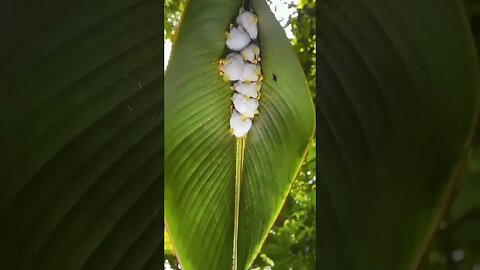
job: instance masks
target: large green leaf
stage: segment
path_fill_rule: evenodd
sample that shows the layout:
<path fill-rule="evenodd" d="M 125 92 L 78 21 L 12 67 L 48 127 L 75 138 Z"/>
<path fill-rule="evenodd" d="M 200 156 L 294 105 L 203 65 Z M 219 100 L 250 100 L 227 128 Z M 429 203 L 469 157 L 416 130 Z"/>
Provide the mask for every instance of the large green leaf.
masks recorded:
<path fill-rule="evenodd" d="M 223 270 L 232 268 L 234 237 L 236 153 L 236 138 L 229 133 L 230 108 L 232 92 L 218 73 L 218 62 L 225 49 L 225 31 L 236 16 L 241 5 L 241 0 L 191 0 L 186 7 L 173 49 L 165 80 L 165 220 L 182 268 L 188 270 L 218 269 Z M 258 16 L 259 36 L 264 79 L 260 103 L 259 114 L 254 120 L 254 124 L 246 139 L 243 170 L 243 175 L 240 180 L 240 199 L 238 253 L 238 269 L 247 269 L 257 254 L 287 195 L 291 184 L 301 164 L 314 130 L 314 111 L 302 69 L 292 47 L 283 30 L 269 9 L 265 1 L 252 1 L 253 7 Z"/>
<path fill-rule="evenodd" d="M 479 73 L 474 47 L 461 1 L 441 0 L 323 0 L 318 4 L 319 34 L 318 39 L 319 51 L 317 91 L 319 120 L 317 142 L 319 169 L 319 238 L 321 242 L 319 262 L 321 269 L 376 270 L 409 270 L 416 269 L 448 201 L 469 142 L 478 108 Z"/>
<path fill-rule="evenodd" d="M 450 239 L 454 246 L 458 248 L 471 246 L 478 250 L 476 256 L 480 255 L 479 249 L 480 247 L 480 167 L 480 138 L 479 136 L 471 150 L 465 170 L 465 175 L 453 202 L 449 214 L 450 219 L 447 227 Z"/>
<path fill-rule="evenodd" d="M 158 269 L 163 266 L 161 248 L 163 220 L 162 206 L 163 134 L 162 6 L 158 0 L 146 0 L 18 1 L 3 1 L 0 11 L 0 263 L 0 269 L 44 269 L 48 270 L 101 269 Z"/>

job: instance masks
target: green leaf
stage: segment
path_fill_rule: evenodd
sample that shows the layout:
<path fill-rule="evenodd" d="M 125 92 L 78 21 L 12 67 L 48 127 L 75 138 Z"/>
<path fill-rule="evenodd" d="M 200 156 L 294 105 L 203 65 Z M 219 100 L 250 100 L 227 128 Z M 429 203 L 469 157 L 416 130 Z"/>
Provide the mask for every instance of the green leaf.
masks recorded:
<path fill-rule="evenodd" d="M 161 4 L 155 0 L 134 0 L 100 1 L 94 0 L 41 2 L 32 0 L 18 1 L 12 0 L 2 4 L 0 36 L 0 269 L 30 270 L 121 269 L 159 269 L 162 265 L 161 242 L 163 221 L 162 208 L 163 135 L 162 20 Z"/>
<path fill-rule="evenodd" d="M 480 140 L 477 138 L 475 146 L 471 149 L 469 157 L 465 167 L 465 173 L 458 191 L 450 209 L 450 217 L 448 229 L 450 232 L 453 243 L 458 246 L 465 245 L 480 246 L 480 237 L 479 233 L 480 217 L 480 149 L 479 144 Z"/>
<path fill-rule="evenodd" d="M 320 24 L 318 40 L 319 54 L 317 79 L 319 88 L 317 92 L 319 119 L 318 134 L 319 210 L 320 268 L 332 270 L 344 269 L 353 270 L 412 270 L 417 268 L 433 233 L 447 205 L 471 138 L 478 108 L 479 86 L 479 72 L 473 43 L 461 2 L 446 0 L 406 1 L 386 0 L 330 0 L 319 2 L 317 12 Z"/>
<path fill-rule="evenodd" d="M 165 169 L 165 221 L 182 268 L 187 270 L 218 269 L 232 269 L 234 233 L 234 223 L 236 138 L 229 133 L 229 123 L 232 92 L 218 73 L 218 62 L 225 50 L 225 32 L 238 13 L 242 1 L 232 0 L 191 0 L 186 7 L 166 74 L 165 87 Z M 259 34 L 264 81 L 262 86 L 259 113 L 246 139 L 244 157 L 243 176 L 240 180 L 240 197 L 238 253 L 238 269 L 247 269 L 256 256 L 288 193 L 291 184 L 301 164 L 314 131 L 314 111 L 302 69 L 292 47 L 283 30 L 269 9 L 265 1 L 252 1 L 253 7 L 258 16 Z M 278 80 L 273 80 L 273 73 Z"/>

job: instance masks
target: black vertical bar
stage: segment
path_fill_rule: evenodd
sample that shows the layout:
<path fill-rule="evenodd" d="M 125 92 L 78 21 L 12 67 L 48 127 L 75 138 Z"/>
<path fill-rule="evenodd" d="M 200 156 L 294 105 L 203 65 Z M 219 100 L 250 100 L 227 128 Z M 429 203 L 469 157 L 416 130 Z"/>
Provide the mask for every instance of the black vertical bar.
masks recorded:
<path fill-rule="evenodd" d="M 251 0 L 244 0 L 243 2 L 243 6 L 245 10 L 251 10 Z"/>

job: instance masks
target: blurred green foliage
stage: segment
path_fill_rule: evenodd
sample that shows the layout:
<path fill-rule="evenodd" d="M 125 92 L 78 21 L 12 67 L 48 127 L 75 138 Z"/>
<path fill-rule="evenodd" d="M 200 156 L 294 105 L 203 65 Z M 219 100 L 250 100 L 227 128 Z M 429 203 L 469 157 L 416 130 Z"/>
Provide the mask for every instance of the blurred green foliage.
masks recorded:
<path fill-rule="evenodd" d="M 439 225 L 437 233 L 432 241 L 430 249 L 427 255 L 424 259 L 424 264 L 421 269 L 430 270 L 480 270 L 480 122 L 478 122 L 475 135 L 471 147 L 464 165 L 464 169 L 452 202 L 443 221 Z M 476 0 L 464 0 L 466 12 L 470 22 L 473 38 L 475 41 L 478 54 L 480 57 L 480 1 Z"/>
<path fill-rule="evenodd" d="M 181 18 L 181 14 L 183 11 L 185 3 L 185 0 L 165 0 L 164 5 L 164 38 L 169 40 L 173 40 L 175 30 L 178 26 Z"/>
<path fill-rule="evenodd" d="M 469 152 L 468 157 L 464 165 L 464 169 L 463 174 L 460 180 L 460 184 L 450 207 L 445 218 L 440 224 L 436 235 L 432 242 L 428 255 L 425 259 L 423 269 L 432 270 L 480 270 L 480 137 L 477 136 Z"/>
<path fill-rule="evenodd" d="M 316 1 L 310 0 L 301 0 L 299 4 L 296 6 L 297 12 L 290 16 L 288 24 L 291 24 L 293 33 L 295 37 L 292 41 L 292 43 L 296 51 L 301 64 L 302 64 L 312 96 L 315 97 L 316 89 L 316 25 L 315 6 Z"/>

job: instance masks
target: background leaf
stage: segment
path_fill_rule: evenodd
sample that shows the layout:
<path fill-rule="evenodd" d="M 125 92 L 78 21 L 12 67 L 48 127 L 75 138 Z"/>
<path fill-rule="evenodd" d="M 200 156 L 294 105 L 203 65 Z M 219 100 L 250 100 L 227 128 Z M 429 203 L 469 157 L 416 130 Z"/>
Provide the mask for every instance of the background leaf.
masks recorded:
<path fill-rule="evenodd" d="M 402 1 L 356 0 L 338 1 L 320 1 L 318 8 L 319 23 L 318 102 L 319 195 L 320 203 L 320 267 L 327 269 L 370 269 L 416 269 L 448 201 L 455 178 L 461 166 L 459 162 L 466 151 L 478 105 L 478 68 L 471 36 L 460 1 Z"/>
<path fill-rule="evenodd" d="M 232 92 L 218 74 L 217 64 L 225 48 L 225 31 L 238 12 L 240 1 L 191 1 L 186 7 L 166 75 L 166 150 L 166 164 L 165 205 L 166 223 L 183 269 L 227 269 L 231 267 L 233 231 L 233 196 L 235 165 L 235 138 L 229 134 L 230 99 Z M 262 68 L 265 79 L 260 102 L 260 114 L 254 121 L 254 125 L 247 138 L 245 154 L 245 177 L 242 182 L 240 220 L 239 265 L 245 270 L 255 257 L 287 194 L 291 183 L 300 166 L 307 146 L 313 133 L 314 125 L 313 108 L 303 73 L 295 54 L 281 27 L 264 1 L 255 1 L 252 6 L 259 17 L 260 43 L 262 58 Z M 271 78 L 274 73 L 277 78 L 277 83 Z"/>
<path fill-rule="evenodd" d="M 51 1 L 47 3 L 27 0 L 23 1 L 6 1 L 0 11 L 0 37 L 0 149 L 0 269 L 157 269 L 163 266 L 161 248 L 163 169 L 163 102 L 161 4 L 157 1 L 143 0 L 96 1 Z"/>

